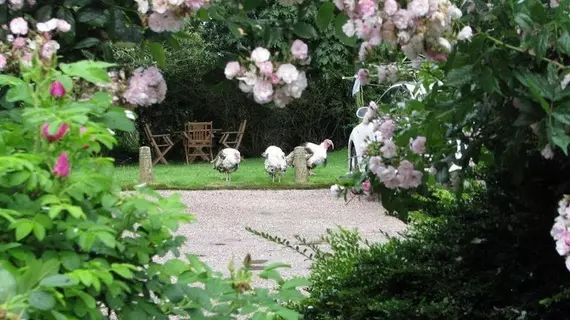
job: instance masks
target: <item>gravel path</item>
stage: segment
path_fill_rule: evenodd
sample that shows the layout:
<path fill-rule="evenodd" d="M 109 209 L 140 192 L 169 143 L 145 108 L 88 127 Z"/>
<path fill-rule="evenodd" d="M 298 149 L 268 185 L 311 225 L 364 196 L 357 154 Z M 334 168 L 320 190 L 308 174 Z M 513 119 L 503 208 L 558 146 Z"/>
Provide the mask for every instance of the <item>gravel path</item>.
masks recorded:
<path fill-rule="evenodd" d="M 160 191 L 164 195 L 180 193 L 188 211 L 196 216 L 196 221 L 181 228 L 177 233 L 185 235 L 188 240 L 182 252 L 197 254 L 215 270 L 227 274 L 227 267 L 233 256 L 238 267 L 247 253 L 251 254 L 253 260 L 267 260 L 266 264 L 274 262 L 283 262 L 291 265 L 292 269 L 281 269 L 282 276 L 307 275 L 311 264 L 300 254 L 245 231 L 245 226 L 294 241 L 293 236 L 297 234 L 309 240 L 316 240 L 330 228 L 340 226 L 350 229 L 358 229 L 362 236 L 372 241 L 381 241 L 385 239 L 380 230 L 394 236 L 404 229 L 404 224 L 398 219 L 384 215 L 379 203 L 355 199 L 346 206 L 343 200 L 332 199 L 326 190 L 290 190 L 268 191 L 246 190 L 220 190 L 218 191 Z"/>

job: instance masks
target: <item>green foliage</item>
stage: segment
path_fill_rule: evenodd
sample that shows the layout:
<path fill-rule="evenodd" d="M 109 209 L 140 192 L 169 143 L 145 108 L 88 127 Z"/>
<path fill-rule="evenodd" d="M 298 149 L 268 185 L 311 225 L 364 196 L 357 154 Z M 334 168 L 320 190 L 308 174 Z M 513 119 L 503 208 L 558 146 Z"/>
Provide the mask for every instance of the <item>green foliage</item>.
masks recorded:
<path fill-rule="evenodd" d="M 433 196 L 416 198 L 422 203 L 422 210 L 411 213 L 411 222 L 403 237 L 390 238 L 388 242 L 366 246 L 357 234 L 342 230 L 327 238 L 333 249 L 331 255 L 319 256 L 312 266 L 310 296 L 300 307 L 306 319 L 457 319 L 462 318 L 481 319 L 564 318 L 569 311 L 569 297 L 566 285 L 570 279 L 561 257 L 556 254 L 549 232 L 552 225 L 552 213 L 560 194 L 546 187 L 563 178 L 551 174 L 557 170 L 535 158 L 524 172 L 525 179 L 518 186 L 514 185 L 505 171 L 484 176 L 486 187 L 479 186 L 475 181 L 469 181 L 472 186 L 459 203 L 451 192 L 440 189 L 434 190 Z M 566 169 L 558 174 L 567 177 L 568 173 Z"/>
<path fill-rule="evenodd" d="M 4 76 L 1 81 L 8 86 L 11 104 L 3 103 L 0 113 L 0 228 L 4 231 L 0 239 L 0 309 L 2 316 L 32 319 L 103 319 L 114 316 L 120 319 L 144 318 L 167 319 L 171 316 L 203 318 L 208 314 L 225 319 L 238 315 L 267 319 L 297 319 L 299 314 L 280 305 L 284 301 L 297 301 L 303 298 L 295 287 L 307 285 L 306 280 L 282 280 L 276 269 L 284 265 L 271 266 L 260 275 L 275 280 L 278 287 L 276 291 L 251 287 L 252 273 L 248 257 L 240 269 L 232 267 L 229 279 L 213 271 L 195 256 L 185 253 L 185 259 L 179 259 L 185 238 L 173 234 L 181 223 L 191 222 L 194 217 L 186 212 L 178 194 L 167 198 L 143 186 L 138 186 L 135 193 L 123 194 L 114 177 L 113 159 L 95 156 L 103 147 L 112 148 L 116 141 L 108 128 L 123 130 L 134 127 L 122 108 L 112 107 L 110 94 L 99 92 L 80 103 L 70 90 L 63 98 L 51 97 L 49 89 L 55 79 L 67 79 L 65 86 L 74 86 L 73 77 L 79 77 L 89 81 L 105 82 L 107 63 L 87 61 L 59 65 L 57 69 L 34 62 L 34 67 L 22 71 L 21 78 Z M 63 123 L 70 129 L 50 141 L 44 135 L 56 135 Z M 162 264 L 168 254 L 175 257 Z M 48 123 L 47 133 L 41 128 Z"/>

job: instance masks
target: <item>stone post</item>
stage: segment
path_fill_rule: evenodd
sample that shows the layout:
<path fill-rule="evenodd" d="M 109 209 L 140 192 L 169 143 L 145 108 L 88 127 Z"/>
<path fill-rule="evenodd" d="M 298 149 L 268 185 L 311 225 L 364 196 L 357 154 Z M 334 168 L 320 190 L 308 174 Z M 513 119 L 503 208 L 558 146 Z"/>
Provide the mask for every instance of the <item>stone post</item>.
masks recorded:
<path fill-rule="evenodd" d="M 142 183 L 148 183 L 152 182 L 152 160 L 150 147 L 144 146 L 139 149 L 139 159 L 140 181 Z"/>
<path fill-rule="evenodd" d="M 308 174 L 306 154 L 305 148 L 301 146 L 302 147 L 295 147 L 294 152 L 294 159 L 295 179 L 295 183 L 306 183 L 308 180 Z"/>

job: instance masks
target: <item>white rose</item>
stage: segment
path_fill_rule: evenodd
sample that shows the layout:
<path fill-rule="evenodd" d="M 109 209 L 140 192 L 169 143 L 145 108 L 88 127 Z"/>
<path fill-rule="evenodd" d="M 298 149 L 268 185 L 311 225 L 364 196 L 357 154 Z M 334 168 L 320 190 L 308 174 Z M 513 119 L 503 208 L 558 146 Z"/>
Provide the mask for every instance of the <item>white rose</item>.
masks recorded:
<path fill-rule="evenodd" d="M 458 33 L 457 38 L 460 41 L 466 40 L 470 40 L 471 39 L 473 35 L 472 33 L 472 29 L 470 26 L 466 26 Z"/>
<path fill-rule="evenodd" d="M 277 74 L 285 83 L 290 84 L 294 81 L 299 77 L 299 72 L 295 66 L 291 64 L 281 64 L 277 70 Z"/>
<path fill-rule="evenodd" d="M 228 63 L 227 64 L 224 71 L 226 78 L 231 80 L 232 79 L 236 76 L 237 76 L 241 68 L 240 63 L 236 61 L 232 61 Z"/>
<path fill-rule="evenodd" d="M 254 98 L 255 101 L 260 104 L 264 104 L 270 102 L 272 99 L 273 91 L 274 93 L 273 87 L 270 81 L 264 80 L 258 80 L 255 84 L 253 88 L 253 92 Z"/>
<path fill-rule="evenodd" d="M 261 63 L 269 60 L 270 56 L 270 51 L 262 47 L 258 47 L 254 49 L 251 54 L 251 60 L 252 60 L 257 63 Z"/>
<path fill-rule="evenodd" d="M 461 10 L 454 5 L 452 5 L 452 6 L 448 8 L 448 14 L 451 19 L 454 20 L 458 19 L 462 17 L 462 13 Z"/>

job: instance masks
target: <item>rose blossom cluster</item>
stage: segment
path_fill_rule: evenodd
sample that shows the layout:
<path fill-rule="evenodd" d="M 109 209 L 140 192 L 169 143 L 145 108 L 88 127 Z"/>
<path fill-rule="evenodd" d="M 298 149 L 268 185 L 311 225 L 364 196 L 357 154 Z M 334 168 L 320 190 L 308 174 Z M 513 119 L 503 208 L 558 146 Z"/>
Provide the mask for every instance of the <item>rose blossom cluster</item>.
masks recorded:
<path fill-rule="evenodd" d="M 415 170 L 414 164 L 405 158 L 406 155 L 404 151 L 399 157 L 399 149 L 392 140 L 396 126 L 396 122 L 388 116 L 380 117 L 378 113 L 378 106 L 374 101 L 370 102 L 368 110 L 363 119 L 363 124 L 371 124 L 373 133 L 369 140 L 362 146 L 357 146 L 365 153 L 364 160 L 368 165 L 367 167 L 370 179 L 377 179 L 386 187 L 390 189 L 409 189 L 418 187 L 422 182 L 423 174 L 420 170 Z M 410 139 L 409 146 L 409 150 L 414 153 L 420 155 L 426 153 L 426 137 L 419 136 L 414 139 Z M 362 183 L 361 187 L 366 196 L 373 193 L 371 180 L 367 180 Z M 331 195 L 337 197 L 340 192 L 339 187 L 331 188 Z"/>
<path fill-rule="evenodd" d="M 271 56 L 270 51 L 262 47 L 257 47 L 251 53 L 250 58 L 246 60 L 245 64 L 241 64 L 237 61 L 232 61 L 227 64 L 224 72 L 227 79 L 237 79 L 239 82 L 239 88 L 246 93 L 252 93 L 255 101 L 260 104 L 265 104 L 273 101 L 276 106 L 283 108 L 293 100 L 300 98 L 303 92 L 307 87 L 307 80 L 306 73 L 299 70 L 293 63 L 278 63 L 270 60 Z M 295 40 L 290 49 L 293 62 L 298 62 L 299 65 L 305 65 L 310 63 L 307 44 L 300 40 Z"/>
<path fill-rule="evenodd" d="M 142 68 L 137 68 L 134 72 L 133 76 L 130 78 L 127 90 L 124 92 L 123 97 L 127 102 L 133 105 L 148 106 L 161 102 L 165 99 L 167 88 L 166 83 L 159 69 L 153 66 L 146 69 Z"/>
<path fill-rule="evenodd" d="M 138 6 L 138 10 L 141 14 L 145 15 L 149 14 L 147 22 L 150 29 L 155 32 L 176 32 L 181 30 L 184 27 L 183 18 L 203 7 L 207 7 L 209 4 L 209 0 L 135 0 Z"/>
<path fill-rule="evenodd" d="M 383 41 L 388 43 L 399 44 L 406 55 L 415 65 L 419 65 L 420 55 L 425 55 L 429 58 L 436 61 L 444 61 L 457 40 L 469 40 L 472 36 L 472 31 L 470 27 L 466 27 L 455 36 L 452 26 L 452 21 L 458 19 L 462 16 L 462 12 L 448 0 L 411 0 L 404 9 L 396 0 L 384 0 L 382 10 L 378 6 L 377 0 L 333 0 L 337 7 L 347 15 L 348 20 L 343 27 L 344 33 L 350 37 L 355 36 L 363 41 L 360 50 L 360 57 L 364 58 L 369 50 L 378 45 Z"/>
<path fill-rule="evenodd" d="M 555 248 L 559 255 L 565 257 L 565 265 L 570 272 L 570 195 L 565 195 L 559 202 L 558 213 L 559 215 L 555 218 L 555 222 L 551 230 L 551 235 L 556 243 Z"/>
<path fill-rule="evenodd" d="M 53 34 L 57 32 L 64 33 L 70 31 L 71 26 L 67 21 L 59 19 L 51 19 L 47 21 L 37 23 L 34 30 L 24 18 L 20 17 L 11 20 L 6 28 L 9 32 L 6 39 L 8 43 L 2 43 L 2 54 L 0 54 L 0 71 L 12 65 L 18 66 L 20 61 L 27 66 L 31 66 L 34 51 L 38 51 L 40 60 L 47 64 L 51 63 L 51 60 L 55 55 L 60 47 L 59 43 L 52 39 Z"/>

